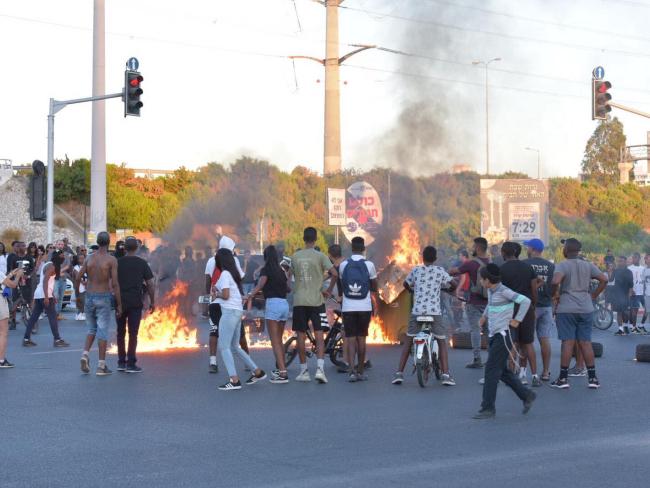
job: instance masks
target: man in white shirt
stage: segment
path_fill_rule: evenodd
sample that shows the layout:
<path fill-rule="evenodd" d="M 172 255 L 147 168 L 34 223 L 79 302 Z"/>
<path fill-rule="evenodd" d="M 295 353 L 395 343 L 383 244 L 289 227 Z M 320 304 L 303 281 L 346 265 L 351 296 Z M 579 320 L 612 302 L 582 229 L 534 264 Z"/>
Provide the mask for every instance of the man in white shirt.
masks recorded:
<path fill-rule="evenodd" d="M 632 257 L 632 264 L 627 267 L 632 272 L 634 285 L 633 290 L 633 294 L 630 299 L 630 320 L 632 327 L 632 333 L 640 334 L 642 331 L 636 327 L 639 309 L 644 306 L 644 284 L 643 273 L 646 268 L 640 265 L 640 253 L 634 253 Z"/>
<path fill-rule="evenodd" d="M 363 237 L 356 237 L 351 240 L 352 250 L 352 256 L 340 264 L 339 273 L 341 277 L 342 313 L 345 332 L 345 339 L 348 343 L 347 350 L 347 361 L 350 366 L 349 381 L 354 382 L 367 380 L 367 376 L 364 371 L 366 352 L 366 340 L 375 302 L 377 289 L 377 274 L 374 264 L 364 259 L 365 243 Z M 355 357 L 359 360 L 355 364 Z"/>
<path fill-rule="evenodd" d="M 650 302 L 650 254 L 646 254 L 644 258 L 645 266 L 642 274 L 644 294 L 644 315 L 642 320 L 642 324 L 638 328 L 639 332 L 644 335 L 648 333 L 644 325 L 650 314 L 649 312 Z"/>

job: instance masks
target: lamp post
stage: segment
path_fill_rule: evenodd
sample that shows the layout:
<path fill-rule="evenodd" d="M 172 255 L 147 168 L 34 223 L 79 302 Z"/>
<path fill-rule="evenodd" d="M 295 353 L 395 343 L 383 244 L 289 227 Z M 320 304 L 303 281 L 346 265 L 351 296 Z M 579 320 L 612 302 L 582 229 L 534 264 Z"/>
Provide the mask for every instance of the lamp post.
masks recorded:
<path fill-rule="evenodd" d="M 523 149 L 530 151 L 536 152 L 537 154 L 537 178 L 541 180 L 541 171 L 540 156 L 541 152 L 539 149 L 531 147 L 526 147 Z"/>
<path fill-rule="evenodd" d="M 486 175 L 490 174 L 489 147 L 489 96 L 488 73 L 488 68 L 491 62 L 500 61 L 503 59 L 499 57 L 484 61 L 473 61 L 472 64 L 475 65 L 485 65 L 485 113 L 486 117 L 485 121 L 486 129 Z"/>

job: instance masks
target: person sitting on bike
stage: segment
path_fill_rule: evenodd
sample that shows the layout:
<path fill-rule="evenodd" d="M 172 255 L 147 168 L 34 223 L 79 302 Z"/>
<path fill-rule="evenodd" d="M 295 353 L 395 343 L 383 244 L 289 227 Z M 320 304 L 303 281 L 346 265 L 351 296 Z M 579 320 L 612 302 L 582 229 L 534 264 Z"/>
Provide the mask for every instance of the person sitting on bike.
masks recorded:
<path fill-rule="evenodd" d="M 437 249 L 432 246 L 426 246 L 422 252 L 423 264 L 415 267 L 407 277 L 404 283 L 404 288 L 414 294 L 413 305 L 408 325 L 407 338 L 404 344 L 398 369 L 392 381 L 393 384 L 403 384 L 403 374 L 411 349 L 414 336 L 421 332 L 421 326 L 417 320 L 417 316 L 432 316 L 435 321 L 427 325 L 437 342 L 438 342 L 443 385 L 452 386 L 456 384 L 449 371 L 446 337 L 447 333 L 442 321 L 442 314 L 440 297 L 442 288 L 454 288 L 457 283 L 442 267 L 433 265 L 437 258 Z"/>

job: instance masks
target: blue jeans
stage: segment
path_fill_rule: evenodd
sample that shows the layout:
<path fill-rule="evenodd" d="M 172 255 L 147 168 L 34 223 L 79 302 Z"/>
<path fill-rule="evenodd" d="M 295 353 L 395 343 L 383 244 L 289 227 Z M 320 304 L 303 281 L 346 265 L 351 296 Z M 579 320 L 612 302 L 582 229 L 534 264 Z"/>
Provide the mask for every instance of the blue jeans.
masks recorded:
<path fill-rule="evenodd" d="M 53 295 L 56 299 L 56 313 L 60 314 L 62 307 L 64 294 L 67 284 L 67 280 L 62 275 L 59 279 L 54 281 Z"/>
<path fill-rule="evenodd" d="M 250 357 L 239 345 L 241 329 L 241 319 L 243 314 L 242 310 L 229 309 L 222 306 L 222 313 L 219 324 L 219 340 L 218 347 L 227 370 L 230 377 L 237 376 L 237 371 L 235 366 L 233 352 L 235 352 L 245 363 L 253 371 L 258 368 Z"/>
<path fill-rule="evenodd" d="M 486 306 L 467 304 L 466 309 L 467 318 L 470 329 L 470 336 L 473 353 L 474 358 L 481 358 L 481 333 L 479 321 Z"/>
<path fill-rule="evenodd" d="M 86 300 L 85 304 L 86 322 L 88 330 L 88 335 L 96 336 L 97 339 L 107 341 L 108 339 L 108 331 L 111 324 L 114 313 L 112 309 L 112 293 L 92 293 L 86 292 Z"/>

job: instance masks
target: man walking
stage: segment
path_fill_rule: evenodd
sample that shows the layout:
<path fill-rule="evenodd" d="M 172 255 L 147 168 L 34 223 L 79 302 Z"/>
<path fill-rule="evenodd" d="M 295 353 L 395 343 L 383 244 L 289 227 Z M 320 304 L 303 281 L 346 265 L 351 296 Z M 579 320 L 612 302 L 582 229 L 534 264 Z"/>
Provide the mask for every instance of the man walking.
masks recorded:
<path fill-rule="evenodd" d="M 68 274 L 71 270 L 72 259 L 72 255 L 66 252 L 66 245 L 64 240 L 62 239 L 56 241 L 55 249 L 61 252 L 64 258 L 63 262 L 61 266 L 60 275 L 55 278 L 53 295 L 55 299 L 55 307 L 57 315 L 57 320 L 62 320 L 63 318 L 61 314 L 64 294 L 67 286 L 67 278 Z"/>
<path fill-rule="evenodd" d="M 118 260 L 118 278 L 122 308 L 122 313 L 117 318 L 118 371 L 125 371 L 129 373 L 139 373 L 143 370 L 136 365 L 137 360 L 136 353 L 138 334 L 143 308 L 143 287 L 145 283 L 149 298 L 149 313 L 153 313 L 155 295 L 154 291 L 153 274 L 149 266 L 145 260 L 137 256 L 138 244 L 135 237 L 126 237 L 125 246 L 126 255 Z M 125 345 L 125 338 L 127 327 L 129 335 L 128 346 L 128 354 Z"/>
<path fill-rule="evenodd" d="M 580 258 L 581 242 L 574 238 L 570 238 L 562 241 L 564 245 L 563 253 L 566 259 L 556 266 L 552 286 L 552 295 L 556 304 L 556 319 L 559 338 L 562 342 L 561 357 L 561 365 L 559 377 L 551 383 L 552 387 L 563 389 L 569 388 L 568 377 L 568 368 L 576 341 L 583 355 L 588 374 L 588 387 L 594 389 L 600 388 L 600 384 L 596 374 L 591 337 L 593 322 L 593 301 L 600 295 L 607 285 L 607 278 L 594 264 Z M 597 279 L 600 283 L 596 290 L 590 295 L 590 283 L 592 279 Z"/>
<path fill-rule="evenodd" d="M 98 234 L 97 239 L 98 250 L 88 257 L 80 271 L 77 280 L 86 273 L 88 277 L 87 281 L 85 310 L 88 332 L 83 353 L 81 357 L 81 371 L 85 374 L 90 373 L 89 352 L 96 337 L 98 342 L 99 356 L 98 366 L 96 372 L 96 376 L 106 376 L 113 373 L 106 365 L 106 355 L 108 332 L 112 319 L 113 312 L 112 307 L 113 293 L 115 298 L 117 316 L 122 316 L 122 307 L 117 268 L 118 264 L 117 259 L 109 254 L 108 249 L 110 242 L 110 235 L 104 231 Z"/>
<path fill-rule="evenodd" d="M 615 335 L 620 336 L 628 335 L 630 332 L 630 301 L 634 292 L 634 277 L 632 272 L 627 265 L 627 258 L 624 256 L 619 256 L 616 262 L 617 266 L 613 273 L 613 284 L 610 288 L 610 297 L 613 311 L 617 313 L 617 322 L 619 327 Z"/>
<path fill-rule="evenodd" d="M 537 300 L 537 304 L 535 308 L 535 326 L 541 351 L 543 366 L 541 381 L 550 381 L 550 373 L 551 344 L 550 337 L 555 324 L 554 323 L 550 290 L 555 268 L 555 265 L 542 257 L 544 249 L 544 242 L 539 239 L 533 239 L 523 242 L 527 249 L 528 260 L 523 261 L 532 267 L 538 277 Z"/>
<path fill-rule="evenodd" d="M 640 254 L 636 251 L 632 257 L 632 264 L 627 267 L 631 271 L 633 278 L 633 292 L 630 298 L 630 314 L 631 332 L 634 334 L 639 334 L 643 332 L 637 327 L 638 313 L 640 308 L 644 306 L 644 284 L 643 275 L 645 267 L 640 265 Z"/>

